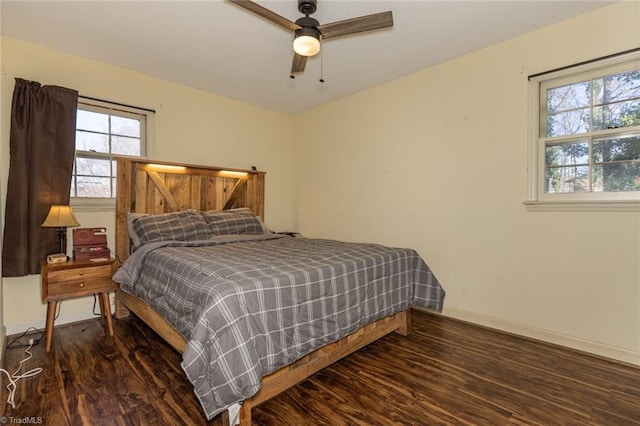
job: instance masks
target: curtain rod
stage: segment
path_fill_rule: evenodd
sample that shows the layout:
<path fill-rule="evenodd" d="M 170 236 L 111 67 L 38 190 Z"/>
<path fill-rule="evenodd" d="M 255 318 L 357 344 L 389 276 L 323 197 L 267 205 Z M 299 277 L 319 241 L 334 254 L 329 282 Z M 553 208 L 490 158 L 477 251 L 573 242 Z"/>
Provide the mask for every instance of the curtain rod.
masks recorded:
<path fill-rule="evenodd" d="M 609 59 L 640 51 L 640 48 L 635 48 L 629 50 L 608 55 L 593 59 L 580 62 L 550 70 L 534 74 L 528 76 L 528 80 L 541 76 L 552 73 L 580 66 L 589 64 L 603 60 Z"/>
<path fill-rule="evenodd" d="M 155 114 L 157 112 L 155 110 L 126 104 L 115 102 L 105 100 L 97 98 L 80 95 L 78 95 L 79 98 L 106 103 L 119 106 L 124 107 L 132 108 L 145 111 L 150 112 Z"/>

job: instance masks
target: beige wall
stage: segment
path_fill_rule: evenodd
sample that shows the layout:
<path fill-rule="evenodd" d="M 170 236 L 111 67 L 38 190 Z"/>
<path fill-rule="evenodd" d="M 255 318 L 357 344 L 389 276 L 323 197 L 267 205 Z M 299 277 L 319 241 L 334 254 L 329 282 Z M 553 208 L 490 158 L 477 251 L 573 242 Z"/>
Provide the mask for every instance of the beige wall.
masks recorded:
<path fill-rule="evenodd" d="M 292 226 L 292 116 L 255 107 L 115 67 L 69 55 L 4 37 L 2 41 L 2 76 L 1 111 L 2 135 L 1 147 L 2 194 L 5 199 L 9 157 L 9 122 L 12 93 L 16 77 L 37 81 L 43 84 L 58 85 L 76 89 L 83 95 L 157 110 L 155 116 L 153 158 L 172 161 L 243 168 L 256 167 L 267 172 L 265 218 L 267 225 L 276 230 L 289 230 Z M 9 333 L 32 325 L 43 327 L 46 308 L 40 301 L 39 275 L 2 280 L 4 306 L 2 316 Z M 74 210 L 82 226 L 106 226 L 109 231 L 109 244 L 114 249 L 114 213 L 85 212 Z M 75 320 L 91 313 L 93 298 L 63 301 L 58 323 Z"/>
<path fill-rule="evenodd" d="M 8 39 L 2 39 L 2 183 L 6 185 L 8 157 L 8 111 L 14 76 L 77 88 L 81 94 L 157 109 L 155 158 L 238 167 L 256 166 L 268 172 L 266 219 L 273 229 L 296 229 L 308 236 L 379 242 L 415 248 L 429 263 L 447 290 L 446 314 L 564 344 L 640 364 L 640 214 L 625 212 L 529 212 L 522 204 L 526 197 L 527 75 L 636 47 L 640 44 L 640 10 L 637 2 L 623 3 L 492 47 L 388 83 L 293 117 L 263 110 L 131 72 Z M 10 329 L 44 319 L 44 309 L 39 300 L 38 277 L 4 280 L 4 324 Z M 79 221 L 85 226 L 113 225 L 113 213 L 78 212 Z M 64 303 L 62 316 L 90 312 L 91 300 Z M 246 152 L 256 154 L 247 160 Z"/>
<path fill-rule="evenodd" d="M 295 128 L 306 135 L 294 145 L 296 228 L 306 236 L 377 242 L 415 248 L 426 259 L 447 291 L 445 314 L 640 363 L 640 212 L 528 212 L 524 205 L 527 185 L 527 75 L 640 46 L 640 2 L 627 2 L 505 42 L 332 103 L 295 117 Z"/>

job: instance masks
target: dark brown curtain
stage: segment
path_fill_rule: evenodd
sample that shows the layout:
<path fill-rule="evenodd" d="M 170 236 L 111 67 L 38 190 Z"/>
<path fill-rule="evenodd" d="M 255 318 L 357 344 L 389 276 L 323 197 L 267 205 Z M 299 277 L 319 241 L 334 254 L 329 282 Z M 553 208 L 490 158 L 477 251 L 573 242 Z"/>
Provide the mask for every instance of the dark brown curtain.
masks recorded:
<path fill-rule="evenodd" d="M 56 86 L 43 86 L 39 83 L 17 78 L 13 94 L 10 135 L 10 162 L 5 213 L 2 258 L 2 276 L 13 277 L 40 273 L 40 264 L 47 254 L 59 252 L 59 242 L 56 229 L 40 227 L 53 203 L 69 205 L 72 170 L 75 148 L 75 134 L 78 91 Z"/>

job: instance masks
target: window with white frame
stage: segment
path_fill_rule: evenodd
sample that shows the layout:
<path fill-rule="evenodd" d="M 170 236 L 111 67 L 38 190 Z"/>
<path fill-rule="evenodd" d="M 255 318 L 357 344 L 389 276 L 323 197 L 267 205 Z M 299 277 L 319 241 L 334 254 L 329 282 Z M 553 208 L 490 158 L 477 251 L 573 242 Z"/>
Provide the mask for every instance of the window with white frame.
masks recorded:
<path fill-rule="evenodd" d="M 71 188 L 71 196 L 76 202 L 80 200 L 114 200 L 116 193 L 116 156 L 122 156 L 145 157 L 147 150 L 147 119 L 150 111 L 120 106 L 98 101 L 90 101 L 80 98 L 77 111 L 76 130 L 76 147 Z"/>
<path fill-rule="evenodd" d="M 532 119 L 529 156 L 530 201 L 590 202 L 611 201 L 640 201 L 640 52 L 603 60 L 591 62 L 580 66 L 531 78 L 530 88 Z"/>

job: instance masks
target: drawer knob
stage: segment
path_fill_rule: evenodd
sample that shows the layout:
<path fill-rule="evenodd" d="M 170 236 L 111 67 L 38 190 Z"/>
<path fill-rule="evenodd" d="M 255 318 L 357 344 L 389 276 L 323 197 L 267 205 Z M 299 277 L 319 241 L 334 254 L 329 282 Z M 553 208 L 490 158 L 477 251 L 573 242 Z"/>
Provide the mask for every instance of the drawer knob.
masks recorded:
<path fill-rule="evenodd" d="M 81 282 L 80 285 L 81 288 L 84 288 L 85 284 L 84 282 Z"/>
<path fill-rule="evenodd" d="M 81 276 L 85 275 L 84 274 L 84 271 L 80 271 L 79 274 Z"/>

